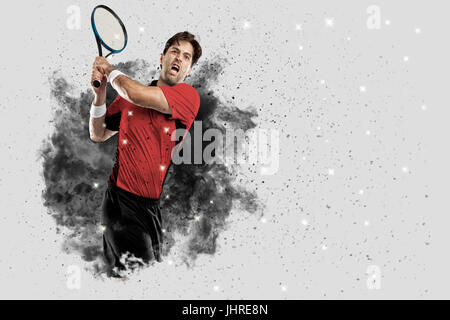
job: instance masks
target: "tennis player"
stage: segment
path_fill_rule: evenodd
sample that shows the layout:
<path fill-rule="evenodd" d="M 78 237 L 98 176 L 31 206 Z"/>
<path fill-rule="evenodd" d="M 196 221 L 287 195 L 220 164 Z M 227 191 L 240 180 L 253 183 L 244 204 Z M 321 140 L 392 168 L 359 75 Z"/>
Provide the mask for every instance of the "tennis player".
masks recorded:
<path fill-rule="evenodd" d="M 186 31 L 176 34 L 167 41 L 160 59 L 161 72 L 158 80 L 153 80 L 149 86 L 137 82 L 111 66 L 105 58 L 97 57 L 92 67 L 91 83 L 96 79 L 102 79 L 100 88 L 92 86 L 95 96 L 90 113 L 90 139 L 95 142 L 102 142 L 119 133 L 115 164 L 109 177 L 107 189 L 102 203 L 102 223 L 104 227 L 103 241 L 104 255 L 107 263 L 109 276 L 120 277 L 120 272 L 136 262 L 141 265 L 154 261 L 161 262 L 161 249 L 163 238 L 163 228 L 159 200 L 167 173 L 172 162 L 171 157 L 172 150 L 181 141 L 172 141 L 171 136 L 176 129 L 185 129 L 186 134 L 197 115 L 200 104 L 200 96 L 192 86 L 183 82 L 190 73 L 202 54 L 201 47 L 193 34 Z M 106 86 L 108 80 L 118 93 L 117 97 L 106 109 Z"/>

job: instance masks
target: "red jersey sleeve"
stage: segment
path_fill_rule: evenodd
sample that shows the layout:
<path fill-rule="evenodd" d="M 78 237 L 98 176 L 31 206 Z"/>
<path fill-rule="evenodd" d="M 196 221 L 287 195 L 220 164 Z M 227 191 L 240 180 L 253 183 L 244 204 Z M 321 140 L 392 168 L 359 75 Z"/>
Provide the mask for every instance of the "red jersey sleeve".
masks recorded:
<path fill-rule="evenodd" d="M 179 83 L 173 86 L 161 86 L 159 87 L 163 92 L 171 110 L 172 114 L 168 119 L 178 119 L 185 125 L 187 129 L 191 126 L 198 112 L 200 104 L 200 97 L 198 93 L 191 85 L 184 83 Z"/>

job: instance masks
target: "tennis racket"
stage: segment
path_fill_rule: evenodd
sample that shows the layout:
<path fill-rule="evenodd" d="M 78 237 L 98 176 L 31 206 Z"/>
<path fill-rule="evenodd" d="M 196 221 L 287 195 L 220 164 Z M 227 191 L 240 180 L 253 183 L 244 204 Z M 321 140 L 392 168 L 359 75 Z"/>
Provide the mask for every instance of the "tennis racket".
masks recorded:
<path fill-rule="evenodd" d="M 103 56 L 102 51 L 102 46 L 110 51 L 105 57 L 106 58 L 113 53 L 118 53 L 124 50 L 127 44 L 128 40 L 127 32 L 123 23 L 115 12 L 105 5 L 98 5 L 93 10 L 91 16 L 91 25 L 96 39 L 99 56 Z M 101 79 L 95 79 L 93 82 L 93 86 L 97 88 L 101 86 Z"/>

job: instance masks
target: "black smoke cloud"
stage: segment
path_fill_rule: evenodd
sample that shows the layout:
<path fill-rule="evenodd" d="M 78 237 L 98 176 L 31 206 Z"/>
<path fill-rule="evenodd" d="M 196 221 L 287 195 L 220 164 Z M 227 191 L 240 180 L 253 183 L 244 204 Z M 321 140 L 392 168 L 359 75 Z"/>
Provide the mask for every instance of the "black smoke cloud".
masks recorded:
<path fill-rule="evenodd" d="M 102 231 L 100 227 L 100 214 L 103 197 L 114 162 L 117 143 L 117 135 L 103 143 L 93 143 L 89 137 L 89 108 L 94 96 L 89 88 L 76 97 L 71 95 L 72 85 L 56 71 L 50 79 L 51 95 L 57 103 L 53 121 L 55 130 L 43 143 L 38 155 L 43 158 L 43 168 L 42 173 L 45 185 L 42 195 L 44 203 L 65 239 L 63 249 L 69 253 L 78 252 L 85 261 L 91 262 L 96 274 L 104 272 L 104 265 L 102 251 Z M 204 164 L 172 164 L 168 173 L 161 198 L 161 204 L 164 226 L 166 230 L 163 255 L 167 255 L 175 243 L 174 233 L 182 234 L 185 240 L 186 248 L 183 258 L 186 265 L 193 265 L 198 254 L 208 254 L 213 255 L 216 251 L 216 238 L 226 226 L 226 220 L 235 205 L 253 214 L 261 213 L 263 206 L 254 193 L 247 190 L 236 182 L 235 174 L 225 165 L 217 163 L 208 165 Z M 254 107 L 247 111 L 221 103 L 210 88 L 222 71 L 221 60 L 206 62 L 198 66 L 194 76 L 187 79 L 196 88 L 201 98 L 201 104 L 196 120 L 202 120 L 202 132 L 210 128 L 215 128 L 225 133 L 224 124 L 246 131 L 255 127 L 253 120 L 257 115 Z M 117 68 L 134 78 L 149 84 L 157 75 L 143 59 L 117 64 Z M 107 91 L 107 104 L 111 103 L 117 93 L 109 87 Z M 196 215 L 202 216 L 200 220 L 193 220 Z M 191 127 L 192 141 L 196 141 Z"/>

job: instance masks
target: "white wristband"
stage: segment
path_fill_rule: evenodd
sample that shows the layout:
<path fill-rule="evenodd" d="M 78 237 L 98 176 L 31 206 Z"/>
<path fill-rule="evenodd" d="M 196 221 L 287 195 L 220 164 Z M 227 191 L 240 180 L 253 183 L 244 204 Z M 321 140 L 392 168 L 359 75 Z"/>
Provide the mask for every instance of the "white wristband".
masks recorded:
<path fill-rule="evenodd" d="M 118 70 L 113 70 L 109 75 L 107 78 L 113 88 L 117 91 L 116 87 L 115 87 L 113 82 L 116 77 L 120 75 L 124 75 L 124 73 L 123 73 Z"/>
<path fill-rule="evenodd" d="M 93 118 L 99 118 L 106 114 L 106 104 L 105 104 L 98 106 L 94 106 L 94 104 L 92 103 L 90 111 L 90 116 Z"/>

